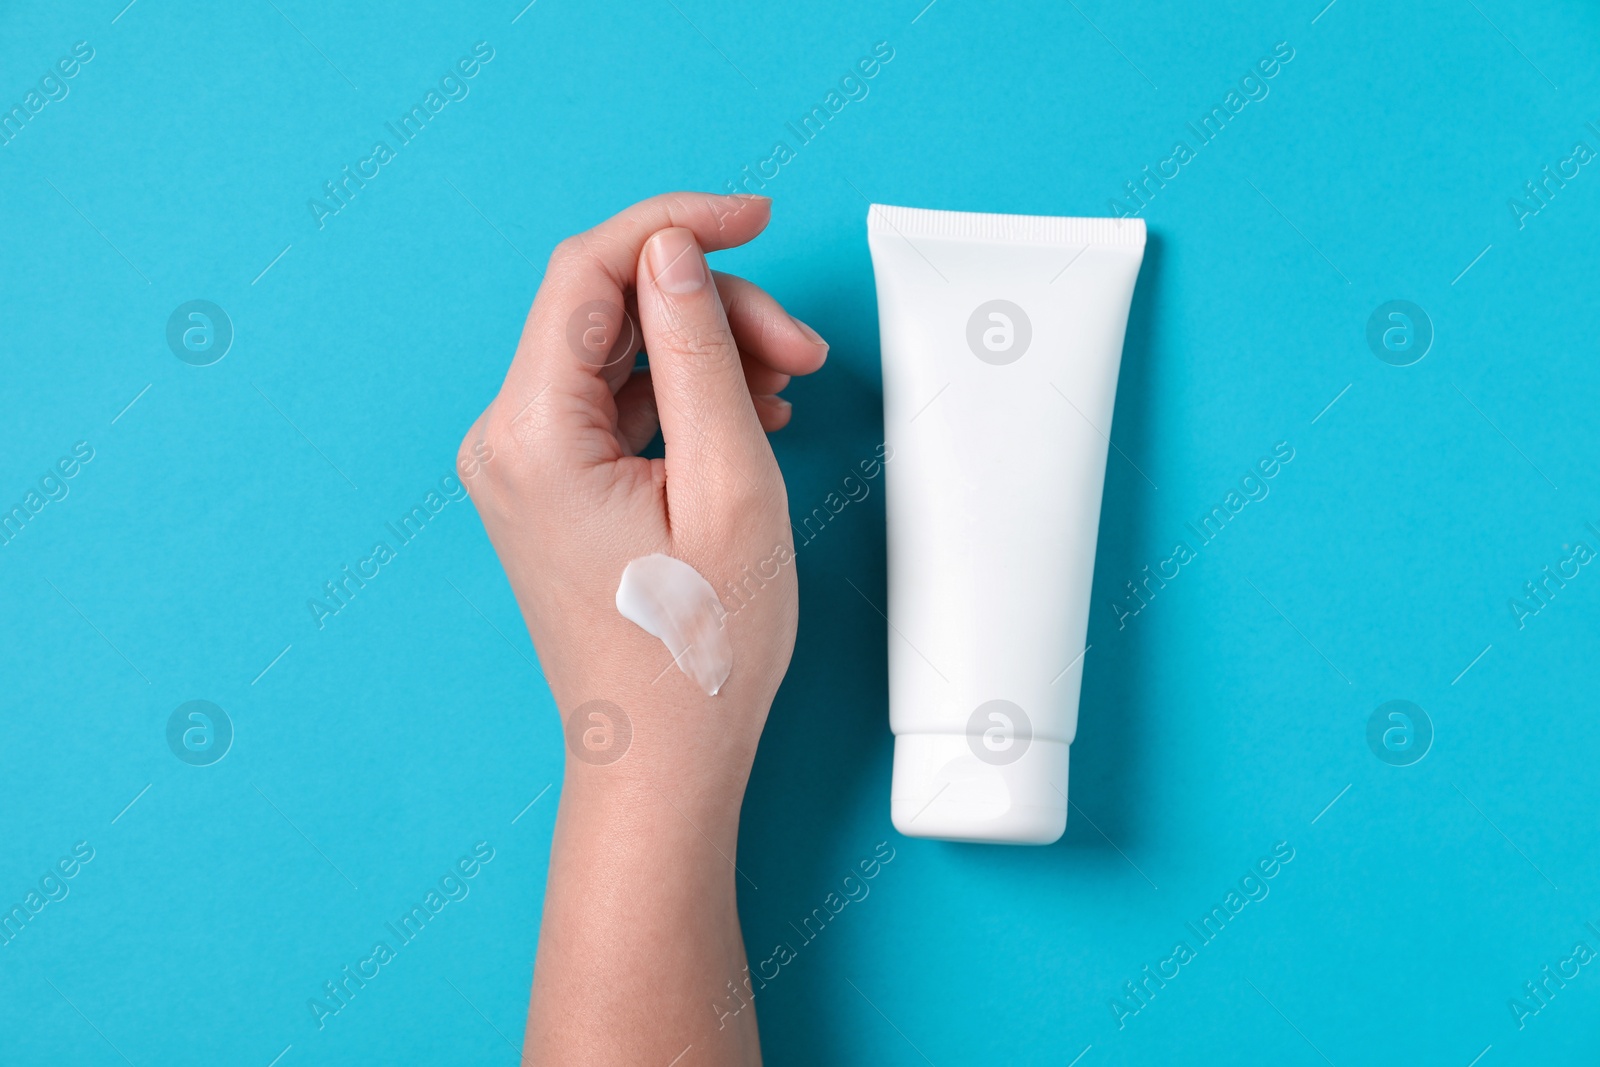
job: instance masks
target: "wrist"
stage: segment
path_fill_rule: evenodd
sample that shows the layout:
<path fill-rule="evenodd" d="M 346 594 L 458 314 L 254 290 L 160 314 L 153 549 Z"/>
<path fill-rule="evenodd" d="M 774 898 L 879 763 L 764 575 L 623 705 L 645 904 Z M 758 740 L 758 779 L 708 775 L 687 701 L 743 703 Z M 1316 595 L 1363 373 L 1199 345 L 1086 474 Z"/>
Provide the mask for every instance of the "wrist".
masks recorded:
<path fill-rule="evenodd" d="M 649 835 L 668 842 L 688 837 L 702 838 L 729 854 L 737 841 L 738 824 L 749 768 L 723 766 L 704 770 L 679 766 L 653 765 L 630 756 L 608 766 L 594 766 L 568 755 L 560 800 L 562 810 L 592 829 L 614 834 Z"/>
<path fill-rule="evenodd" d="M 720 900 L 730 910 L 736 907 L 738 882 L 754 885 L 736 864 L 741 795 L 679 790 L 674 782 L 654 780 L 638 773 L 620 780 L 595 774 L 595 767 L 578 767 L 563 781 L 551 860 L 592 872 L 591 884 L 605 883 L 606 892 L 636 897 L 642 892 L 663 893 L 672 898 L 684 893 L 703 904 Z"/>
<path fill-rule="evenodd" d="M 618 694 L 621 702 L 595 698 L 578 704 L 564 715 L 565 765 L 562 802 L 626 824 L 662 821 L 669 815 L 690 821 L 709 834 L 712 826 L 733 835 L 770 700 L 742 699 L 732 694 L 689 701 L 660 696 L 647 702 L 634 694 Z"/>

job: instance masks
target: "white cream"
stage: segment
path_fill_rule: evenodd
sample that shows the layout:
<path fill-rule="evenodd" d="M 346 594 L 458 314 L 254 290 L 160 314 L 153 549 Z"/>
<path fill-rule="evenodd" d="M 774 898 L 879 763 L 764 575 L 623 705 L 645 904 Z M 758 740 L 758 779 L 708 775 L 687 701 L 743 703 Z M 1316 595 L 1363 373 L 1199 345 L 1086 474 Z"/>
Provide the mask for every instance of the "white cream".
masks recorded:
<path fill-rule="evenodd" d="M 731 672 L 733 658 L 730 640 L 723 624 L 724 611 L 711 584 L 689 564 L 670 556 L 658 553 L 632 560 L 624 570 L 615 599 L 620 614 L 663 642 L 679 669 L 708 694 L 716 695 Z"/>
<path fill-rule="evenodd" d="M 873 205 L 868 226 L 880 317 L 886 439 L 896 458 L 886 470 L 890 719 L 895 738 L 891 819 L 907 835 L 977 841 L 1048 843 L 1060 837 L 1066 825 L 1070 745 L 1075 735 L 1101 499 L 1124 332 L 1147 235 L 1142 221 L 973 214 Z"/>

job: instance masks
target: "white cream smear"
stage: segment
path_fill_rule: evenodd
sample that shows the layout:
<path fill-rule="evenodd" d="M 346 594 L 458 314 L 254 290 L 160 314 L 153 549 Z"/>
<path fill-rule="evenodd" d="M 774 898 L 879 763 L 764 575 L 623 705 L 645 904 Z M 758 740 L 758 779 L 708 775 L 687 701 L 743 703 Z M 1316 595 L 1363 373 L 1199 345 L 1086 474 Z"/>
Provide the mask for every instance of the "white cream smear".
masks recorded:
<path fill-rule="evenodd" d="M 709 695 L 716 695 L 730 674 L 733 656 L 728 634 L 722 624 L 724 611 L 711 584 L 693 567 L 673 557 L 658 553 L 632 560 L 624 569 L 615 599 L 619 613 L 664 643 L 678 668 Z"/>

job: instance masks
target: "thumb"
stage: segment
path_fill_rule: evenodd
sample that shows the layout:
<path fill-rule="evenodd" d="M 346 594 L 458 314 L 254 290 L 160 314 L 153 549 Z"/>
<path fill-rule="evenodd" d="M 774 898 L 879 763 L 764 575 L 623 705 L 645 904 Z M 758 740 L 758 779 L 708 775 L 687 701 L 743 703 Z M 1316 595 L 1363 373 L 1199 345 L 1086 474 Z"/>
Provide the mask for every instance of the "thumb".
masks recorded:
<path fill-rule="evenodd" d="M 724 505 L 769 481 L 775 462 L 749 392 L 741 359 L 716 287 L 693 232 L 675 226 L 655 233 L 642 249 L 637 288 L 639 313 L 666 449 L 669 504 L 687 505 L 690 512 Z"/>

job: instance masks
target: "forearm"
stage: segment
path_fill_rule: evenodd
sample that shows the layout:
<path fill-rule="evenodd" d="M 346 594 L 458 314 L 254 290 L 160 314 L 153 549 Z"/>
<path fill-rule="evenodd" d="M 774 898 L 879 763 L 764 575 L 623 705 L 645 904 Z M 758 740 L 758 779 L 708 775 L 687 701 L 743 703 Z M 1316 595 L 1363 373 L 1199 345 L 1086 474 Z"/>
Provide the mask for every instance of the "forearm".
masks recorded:
<path fill-rule="evenodd" d="M 737 915 L 735 854 L 740 797 L 682 790 L 671 780 L 636 770 L 620 783 L 613 768 L 596 768 L 572 761 L 564 787 L 553 842 L 526 1043 L 526 1061 L 532 1064 L 649 1064 L 666 1067 L 692 1046 L 694 1064 L 741 1066 L 760 1063 L 754 1006 L 729 997 L 729 982 L 742 993 L 746 958 Z"/>

